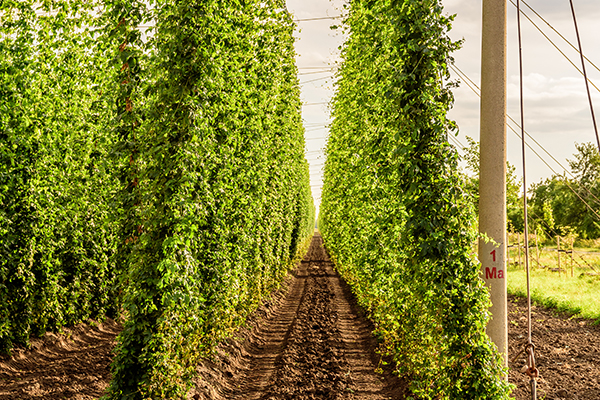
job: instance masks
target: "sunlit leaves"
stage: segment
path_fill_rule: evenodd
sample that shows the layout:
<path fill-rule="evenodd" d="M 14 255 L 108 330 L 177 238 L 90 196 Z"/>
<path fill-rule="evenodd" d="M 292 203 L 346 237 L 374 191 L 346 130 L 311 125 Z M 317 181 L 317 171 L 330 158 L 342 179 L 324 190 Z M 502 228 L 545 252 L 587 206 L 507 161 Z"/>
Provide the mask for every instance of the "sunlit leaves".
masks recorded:
<path fill-rule="evenodd" d="M 106 63 L 101 44 L 95 43 L 92 27 L 94 2 L 70 1 L 5 1 L 0 3 L 0 161 L 0 345 L 5 352 L 14 343 L 26 344 L 30 337 L 93 317 L 101 317 L 118 309 L 115 282 L 116 272 L 111 258 L 114 251 L 114 228 L 110 218 L 110 204 L 114 183 L 105 159 L 110 140 L 104 130 L 107 119 L 107 106 L 98 89 L 103 81 Z"/>
<path fill-rule="evenodd" d="M 456 125 L 445 116 L 453 101 L 447 65 L 452 62 L 451 52 L 460 46 L 447 37 L 452 18 L 444 16 L 439 0 L 405 1 L 396 2 L 380 1 L 352 1 L 345 22 L 350 35 L 342 51 L 343 61 L 338 70 L 338 90 L 333 102 L 333 121 L 328 146 L 320 224 L 327 245 L 339 268 L 377 324 L 377 334 L 384 341 L 384 349 L 395 358 L 397 372 L 411 380 L 413 392 L 421 398 L 467 399 L 505 399 L 508 394 L 508 386 L 502 379 L 500 361 L 484 332 L 487 298 L 471 248 L 474 238 L 472 206 L 465 195 L 457 165 L 457 154 L 447 141 L 447 135 L 455 133 Z"/>
<path fill-rule="evenodd" d="M 128 276 L 124 303 L 129 317 L 118 345 L 110 391 L 110 398 L 183 398 L 190 382 L 195 362 L 237 326 L 280 281 L 304 240 L 310 235 L 314 216 L 304 144 L 293 44 L 293 22 L 279 1 L 157 1 L 152 9 L 142 10 L 140 4 L 111 0 L 106 26 L 119 26 L 125 15 L 143 15 L 127 23 L 130 28 L 109 30 L 116 54 L 115 70 L 119 77 L 118 106 L 121 119 L 117 119 L 120 144 L 114 153 L 120 156 L 124 209 L 122 224 L 123 262 Z M 153 34 L 144 44 L 135 45 L 128 42 L 139 21 L 154 20 Z M 130 95 L 128 82 L 136 82 Z M 130 65 L 143 66 L 135 72 Z"/>

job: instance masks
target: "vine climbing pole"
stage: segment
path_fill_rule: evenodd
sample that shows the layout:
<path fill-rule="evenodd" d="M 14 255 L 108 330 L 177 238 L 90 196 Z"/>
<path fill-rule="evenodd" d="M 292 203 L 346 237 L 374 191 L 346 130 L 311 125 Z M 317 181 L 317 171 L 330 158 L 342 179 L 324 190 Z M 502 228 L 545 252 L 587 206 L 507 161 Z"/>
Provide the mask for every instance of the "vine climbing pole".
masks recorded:
<path fill-rule="evenodd" d="M 506 0 L 483 0 L 482 38 L 481 116 L 480 139 L 479 229 L 481 234 L 479 242 L 479 257 L 482 267 L 482 275 L 490 291 L 492 305 L 490 311 L 492 316 L 487 327 L 487 333 L 498 348 L 504 359 L 504 366 L 508 366 L 508 355 L 506 265 L 506 159 L 506 36 L 507 4 Z"/>

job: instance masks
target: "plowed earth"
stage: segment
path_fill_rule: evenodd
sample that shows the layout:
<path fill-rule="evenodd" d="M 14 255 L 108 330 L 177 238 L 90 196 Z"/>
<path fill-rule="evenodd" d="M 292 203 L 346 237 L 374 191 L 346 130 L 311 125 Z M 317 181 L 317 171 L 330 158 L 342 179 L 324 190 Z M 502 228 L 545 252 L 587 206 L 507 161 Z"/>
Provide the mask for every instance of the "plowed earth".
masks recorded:
<path fill-rule="evenodd" d="M 335 271 L 323 246 L 321 237 L 316 234 L 306 257 L 286 279 L 282 287 L 252 315 L 245 326 L 236 332 L 235 337 L 220 345 L 213 359 L 202 362 L 198 367 L 198 376 L 188 398 L 208 400 L 234 400 L 391 399 L 403 399 L 406 395 L 406 383 L 394 377 L 375 352 L 377 345 L 371 334 L 372 326 L 355 302 L 348 287 Z M 0 400 L 61 399 L 85 400 L 98 398 L 106 388 L 110 378 L 109 365 L 116 335 L 121 327 L 111 320 L 101 324 L 83 325 L 67 330 L 62 335 L 46 334 L 44 338 L 32 340 L 32 349 L 14 349 L 12 357 L 0 359 Z M 536 346 L 536 359 L 541 376 L 538 382 L 538 398 L 549 400 L 573 399 L 582 400 L 600 400 L 600 327 L 587 320 L 573 318 L 536 306 L 533 311 L 534 342 Z M 509 297 L 509 340 L 511 359 L 518 353 L 527 334 L 525 299 Z M 528 378 L 519 371 L 524 364 L 525 357 L 521 354 L 511 366 L 509 380 L 518 387 L 513 394 L 517 400 L 530 399 Z M 379 366 L 384 373 L 374 373 Z"/>
<path fill-rule="evenodd" d="M 540 376 L 537 385 L 538 399 L 551 400 L 569 399 L 574 400 L 600 400 L 600 325 L 592 325 L 592 321 L 579 318 L 573 318 L 539 306 L 532 306 L 532 341 L 535 346 L 535 357 Z M 523 348 L 527 335 L 527 314 L 526 299 L 510 296 L 508 304 L 509 318 L 509 359 L 512 361 Z M 519 370 L 526 364 L 526 358 L 522 353 L 516 361 L 510 363 L 509 381 L 518 386 L 513 394 L 517 400 L 531 399 L 530 379 Z"/>
<path fill-rule="evenodd" d="M 64 399 L 83 400 L 96 399 L 101 396 L 107 387 L 110 379 L 109 367 L 112 356 L 111 351 L 114 346 L 116 336 L 120 330 L 120 325 L 110 319 L 103 323 L 90 325 L 82 324 L 74 328 L 64 330 L 63 334 L 48 333 L 41 339 L 32 339 L 30 349 L 14 349 L 11 358 L 0 358 L 0 400 L 18 400 L 43 399 L 53 400 Z"/>
<path fill-rule="evenodd" d="M 301 400 L 324 399 L 329 400 L 354 399 L 377 400 L 403 398 L 406 385 L 387 371 L 382 374 L 374 373 L 380 364 L 380 358 L 375 352 L 377 344 L 371 335 L 372 327 L 355 303 L 349 288 L 334 270 L 319 235 L 315 235 L 307 254 L 301 264 L 288 279 L 282 291 L 274 296 L 273 300 L 259 310 L 260 317 L 251 321 L 246 329 L 242 330 L 238 338 L 221 347 L 215 362 L 206 362 L 201 366 L 195 394 L 196 398 L 210 400 L 232 399 L 247 400 Z"/>

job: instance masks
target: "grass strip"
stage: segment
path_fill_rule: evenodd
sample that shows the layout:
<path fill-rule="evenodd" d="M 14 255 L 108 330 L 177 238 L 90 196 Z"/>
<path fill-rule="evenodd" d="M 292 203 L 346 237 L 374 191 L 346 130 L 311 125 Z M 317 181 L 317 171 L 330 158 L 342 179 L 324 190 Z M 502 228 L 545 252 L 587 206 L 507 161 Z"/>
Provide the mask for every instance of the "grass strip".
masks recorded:
<path fill-rule="evenodd" d="M 574 268 L 574 277 L 570 277 L 570 269 L 567 275 L 553 271 L 547 268 L 542 268 L 531 267 L 531 290 L 532 300 L 537 304 L 576 316 L 594 320 L 594 324 L 600 324 L 600 277 L 587 275 L 588 269 Z M 511 265 L 508 269 L 508 275 L 507 290 L 509 294 L 525 297 L 527 292 L 526 287 L 526 275 L 523 268 Z"/>

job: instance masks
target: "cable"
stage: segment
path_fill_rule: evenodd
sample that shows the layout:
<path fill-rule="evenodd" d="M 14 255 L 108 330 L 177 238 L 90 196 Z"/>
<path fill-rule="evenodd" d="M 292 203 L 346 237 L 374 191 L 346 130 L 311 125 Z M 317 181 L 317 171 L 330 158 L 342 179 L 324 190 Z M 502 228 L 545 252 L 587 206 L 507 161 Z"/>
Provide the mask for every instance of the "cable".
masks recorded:
<path fill-rule="evenodd" d="M 316 66 L 309 66 L 307 67 L 296 67 L 299 69 L 329 69 L 338 68 L 335 66 L 320 66 L 322 67 Z"/>
<path fill-rule="evenodd" d="M 314 18 L 296 19 L 293 21 L 298 22 L 317 21 L 320 20 L 327 20 L 343 18 L 343 15 L 339 15 L 337 16 L 318 17 Z"/>
<path fill-rule="evenodd" d="M 560 37 L 576 51 L 579 53 L 579 50 L 567 39 L 556 29 L 548 22 L 538 13 L 530 6 L 523 0 L 520 1 L 527 6 L 535 15 L 545 23 Z M 600 72 L 600 68 L 595 65 L 591 60 L 584 56 L 585 60 L 589 62 L 594 68 Z M 540 28 L 536 26 L 527 15 L 521 10 L 521 12 L 529 21 L 533 23 L 536 28 L 541 32 Z M 511 3 L 516 7 L 515 3 L 511 0 Z"/>
<path fill-rule="evenodd" d="M 571 59 L 552 41 L 521 9 L 520 13 L 527 18 L 538 31 L 544 36 L 561 55 L 583 76 L 586 76 L 583 71 L 579 69 Z M 586 79 L 596 90 L 600 92 L 600 88 L 599 88 L 592 82 L 586 78 Z M 572 46 L 574 46 L 570 42 L 566 41 Z M 510 1 L 514 6 L 514 2 Z"/>
<path fill-rule="evenodd" d="M 589 210 L 595 214 L 600 222 L 600 214 L 591 207 L 572 187 L 569 183 L 567 178 L 563 176 L 563 181 L 567 186 L 582 202 Z M 556 176 L 560 176 L 539 154 L 527 142 L 526 145 Z M 507 127 L 520 138 L 520 136 L 514 128 L 507 123 Z M 480 93 L 470 86 L 470 85 L 466 85 L 474 91 L 474 93 L 480 97 Z M 506 116 L 518 126 L 518 124 L 508 115 Z M 583 188 L 589 193 L 593 195 L 585 186 L 580 186 Z M 536 142 L 547 154 L 549 154 L 540 144 Z M 458 69 L 458 67 L 450 65 L 451 67 Z M 472 82 L 466 75 L 465 76 L 468 80 Z M 531 138 L 531 137 L 526 131 L 525 133 Z M 565 169 L 565 172 L 571 173 L 570 172 Z M 477 85 L 474 86 L 479 89 Z M 597 199 L 596 195 L 593 197 Z M 534 141 L 536 140 L 532 138 Z"/>
<path fill-rule="evenodd" d="M 519 58 L 519 79 L 520 101 L 520 109 L 521 131 L 523 180 L 524 230 L 525 261 L 526 273 L 527 301 L 528 334 L 526 347 L 528 356 L 528 368 L 525 373 L 530 377 L 531 393 L 532 400 L 537 400 L 536 387 L 536 378 L 540 375 L 535 365 L 534 347 L 532 340 L 532 325 L 530 271 L 529 258 L 529 246 L 528 239 L 529 231 L 528 224 L 526 168 L 526 153 L 524 127 L 524 105 L 523 82 L 523 60 L 522 49 L 521 16 L 519 0 L 517 0 L 517 24 L 518 36 Z"/>
<path fill-rule="evenodd" d="M 480 97 L 479 88 L 461 69 L 454 65 L 450 65 L 450 68 L 461 77 L 466 80 L 466 84 L 476 95 Z M 526 136 L 530 139 L 538 146 L 555 162 L 562 168 L 564 172 L 570 175 L 573 179 L 577 179 L 567 168 L 550 153 L 532 136 L 526 131 L 525 132 Z M 528 143 L 527 146 L 539 159 L 543 161 L 546 166 L 556 175 L 558 174 Z M 590 191 L 587 187 L 580 185 L 587 193 L 595 199 L 598 204 L 600 204 L 600 199 Z M 507 114 L 507 118 L 519 128 L 519 125 L 511 116 Z M 506 125 L 519 137 L 518 133 L 508 124 Z"/>
<path fill-rule="evenodd" d="M 590 108 L 593 123 L 599 151 L 600 153 L 600 137 L 598 131 L 594 110 L 593 105 L 592 99 L 590 91 L 589 86 L 585 64 L 585 61 L 583 55 L 581 42 L 573 2 L 574 1 L 570 0 L 570 4 L 572 12 L 579 50 L 579 53 L 581 57 L 582 68 L 585 79 L 586 87 Z"/>
<path fill-rule="evenodd" d="M 328 102 L 320 102 L 316 103 L 304 103 L 303 106 L 307 106 L 320 105 L 325 105 L 330 103 Z"/>
<path fill-rule="evenodd" d="M 325 76 L 327 77 L 323 77 L 307 81 L 303 82 L 299 82 L 299 85 L 301 85 L 305 84 L 322 80 L 332 78 L 332 76 Z"/>
<path fill-rule="evenodd" d="M 463 150 L 464 153 L 465 146 L 463 146 L 461 142 L 456 138 L 451 135 L 448 135 L 448 137 L 454 144 L 457 148 Z"/>
<path fill-rule="evenodd" d="M 309 75 L 320 74 L 324 73 L 328 73 L 333 72 L 333 69 L 329 69 L 325 70 L 319 71 L 306 72 L 302 72 L 297 74 L 298 76 Z"/>

